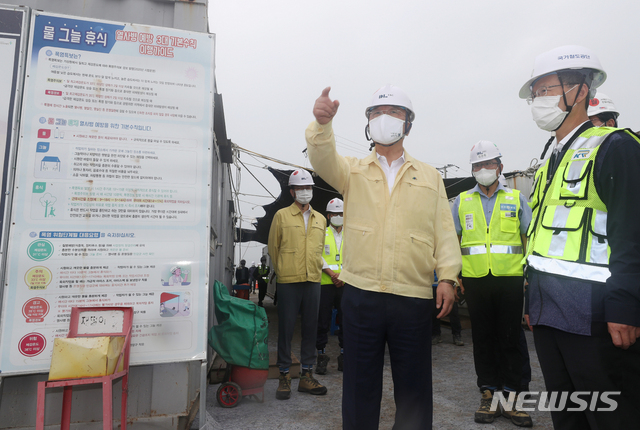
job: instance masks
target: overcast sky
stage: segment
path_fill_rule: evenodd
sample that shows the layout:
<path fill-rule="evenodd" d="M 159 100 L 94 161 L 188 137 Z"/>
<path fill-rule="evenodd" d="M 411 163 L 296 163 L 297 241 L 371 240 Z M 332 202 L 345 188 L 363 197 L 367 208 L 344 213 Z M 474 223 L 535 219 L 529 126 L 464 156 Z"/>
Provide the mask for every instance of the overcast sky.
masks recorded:
<path fill-rule="evenodd" d="M 412 100 L 416 116 L 410 136 L 405 139 L 405 150 L 413 156 L 436 167 L 451 163 L 461 168 L 449 170 L 448 176 L 470 176 L 469 149 L 480 139 L 493 141 L 501 150 L 506 171 L 525 170 L 540 153 L 549 135 L 535 126 L 527 102 L 518 98 L 518 91 L 530 76 L 536 55 L 562 45 L 583 45 L 595 51 L 609 77 L 600 89 L 612 99 L 621 113 L 619 126 L 640 129 L 640 106 L 633 101 L 638 99 L 640 1 L 555 0 L 515 1 L 460 0 L 453 2 L 416 1 L 344 0 L 307 1 L 303 0 L 210 0 L 209 15 L 210 31 L 216 34 L 216 76 L 218 92 L 223 96 L 228 137 L 241 147 L 294 164 L 311 167 L 301 150 L 305 148 L 304 130 L 313 119 L 312 106 L 324 87 L 332 86 L 330 96 L 342 103 L 333 124 L 340 154 L 362 158 L 368 154 L 368 144 L 364 138 L 365 110 L 374 91 L 388 83 L 401 87 Z M 251 219 L 265 214 L 260 207 L 273 199 L 240 195 L 243 227 L 249 228 Z M 280 192 L 277 183 L 267 171 L 256 167 L 264 164 L 242 153 L 240 158 L 275 196 Z M 243 168 L 241 172 L 241 193 L 265 196 L 269 195 Z M 259 259 L 261 245 L 241 251 L 248 261 Z M 286 168 L 269 161 L 272 167 Z"/>

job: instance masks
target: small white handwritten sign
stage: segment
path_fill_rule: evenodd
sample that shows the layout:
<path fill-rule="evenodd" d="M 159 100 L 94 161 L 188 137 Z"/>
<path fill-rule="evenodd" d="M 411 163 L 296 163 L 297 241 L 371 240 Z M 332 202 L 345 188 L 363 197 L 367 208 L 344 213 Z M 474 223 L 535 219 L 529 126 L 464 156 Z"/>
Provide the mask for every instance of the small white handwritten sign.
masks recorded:
<path fill-rule="evenodd" d="M 118 310 L 93 310 L 79 312 L 77 333 L 78 335 L 89 334 L 118 333 L 123 331 L 124 321 L 124 311 Z"/>

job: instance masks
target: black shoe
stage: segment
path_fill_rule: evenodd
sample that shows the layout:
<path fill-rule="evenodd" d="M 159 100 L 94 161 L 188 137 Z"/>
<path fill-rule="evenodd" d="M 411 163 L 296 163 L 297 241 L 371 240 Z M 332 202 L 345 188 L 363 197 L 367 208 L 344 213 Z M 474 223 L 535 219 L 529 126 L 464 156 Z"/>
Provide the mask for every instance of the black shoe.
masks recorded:
<path fill-rule="evenodd" d="M 338 371 L 343 371 L 344 357 L 342 352 L 338 357 L 337 359 L 338 363 Z"/>
<path fill-rule="evenodd" d="M 258 304 L 259 307 L 264 307 L 263 304 L 263 302 L 261 301 L 259 301 Z"/>
<path fill-rule="evenodd" d="M 330 362 L 330 357 L 326 354 L 318 354 L 317 360 L 317 364 L 315 372 L 317 374 L 323 375 L 327 373 L 327 367 L 329 360 Z"/>

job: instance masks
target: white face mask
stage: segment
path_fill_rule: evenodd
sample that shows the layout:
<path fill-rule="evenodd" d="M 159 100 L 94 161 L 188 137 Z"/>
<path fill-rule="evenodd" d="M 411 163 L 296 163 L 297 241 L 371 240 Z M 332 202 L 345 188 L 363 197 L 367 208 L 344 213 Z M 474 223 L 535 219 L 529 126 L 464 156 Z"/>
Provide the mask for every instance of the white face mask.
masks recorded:
<path fill-rule="evenodd" d="M 498 178 L 497 169 L 484 169 L 484 168 L 476 172 L 473 172 L 473 175 L 478 183 L 481 185 L 488 187 L 494 183 Z"/>
<path fill-rule="evenodd" d="M 386 145 L 394 143 L 401 139 L 404 135 L 404 130 L 405 120 L 396 118 L 389 115 L 383 114 L 369 121 L 369 130 L 371 138 L 375 143 Z"/>
<path fill-rule="evenodd" d="M 333 216 L 330 220 L 331 224 L 336 227 L 339 227 L 343 226 L 343 216 Z"/>
<path fill-rule="evenodd" d="M 555 96 L 550 96 L 536 97 L 531 104 L 531 110 L 533 119 L 540 128 L 546 131 L 555 131 L 560 127 L 569 112 L 567 111 L 562 111 L 559 107 L 559 102 L 563 95 L 559 95 Z M 576 85 L 564 93 L 567 94 L 578 86 Z"/>
<path fill-rule="evenodd" d="M 311 190 L 296 190 L 295 193 L 295 200 L 302 205 L 305 205 L 309 203 L 312 199 L 313 195 L 313 191 Z"/>

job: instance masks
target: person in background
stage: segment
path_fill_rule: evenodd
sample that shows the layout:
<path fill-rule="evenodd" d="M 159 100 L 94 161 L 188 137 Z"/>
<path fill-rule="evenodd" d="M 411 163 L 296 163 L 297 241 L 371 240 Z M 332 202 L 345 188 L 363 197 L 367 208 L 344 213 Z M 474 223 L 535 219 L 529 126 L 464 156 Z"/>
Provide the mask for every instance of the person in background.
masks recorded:
<path fill-rule="evenodd" d="M 292 361 L 291 356 L 291 343 L 297 318 L 301 314 L 301 350 L 300 359 L 302 371 L 297 390 L 319 396 L 327 393 L 327 388 L 320 384 L 313 376 L 312 371 L 316 358 L 315 344 L 320 296 L 320 284 L 323 264 L 322 253 L 324 242 L 326 223 L 324 216 L 311 208 L 310 204 L 313 194 L 314 182 L 309 172 L 303 169 L 297 169 L 291 174 L 289 180 L 290 192 L 294 200 L 293 204 L 278 211 L 275 215 L 270 228 L 268 243 L 268 248 L 277 277 L 278 311 L 278 355 L 277 364 L 280 370 L 279 383 L 275 397 L 280 400 L 290 399 L 291 393 L 291 378 L 289 372 Z"/>
<path fill-rule="evenodd" d="M 588 115 L 589 101 L 607 77 L 596 54 L 588 48 L 572 45 L 558 47 L 536 57 L 532 74 L 520 89 L 519 97 L 529 102 L 533 119 L 541 130 L 552 132 L 541 157 L 552 147 L 551 155 L 536 173 L 531 202 L 534 217 L 528 231 L 528 246 L 526 254 L 529 300 L 527 320 L 533 331 L 536 348 L 547 391 L 569 393 L 565 407 L 551 410 L 551 415 L 555 429 L 615 429 L 638 428 L 637 410 L 640 400 L 640 333 L 640 236 L 638 193 L 640 186 L 640 141 L 631 131 L 607 127 L 595 127 Z M 576 396 L 589 392 L 590 408 L 581 407 L 586 400 L 576 401 Z M 603 401 L 604 392 L 616 392 L 607 401 Z M 610 400 L 616 401 L 612 411 Z"/>
<path fill-rule="evenodd" d="M 589 105 L 587 112 L 589 119 L 595 127 L 599 127 L 604 126 L 617 128 L 618 124 L 617 120 L 619 113 L 611 99 L 606 95 L 600 92 L 597 92 L 595 97 L 589 100 Z"/>
<path fill-rule="evenodd" d="M 342 267 L 343 245 L 343 200 L 335 198 L 328 202 L 326 209 L 329 225 L 326 231 L 324 247 L 322 255 L 324 260 L 321 284 L 321 293 L 316 344 L 318 355 L 316 373 L 324 375 L 327 371 L 327 366 L 330 359 L 325 350 L 332 321 L 333 309 L 337 309 L 337 320 L 340 325 L 342 318 L 341 304 L 344 282 L 338 279 Z M 340 328 L 337 333 L 340 347 L 340 354 L 337 359 L 339 371 L 343 371 L 343 340 L 342 331 Z"/>
<path fill-rule="evenodd" d="M 521 326 L 524 297 L 523 258 L 526 241 L 525 235 L 531 219 L 531 210 L 526 200 L 519 191 L 503 186 L 499 180 L 503 170 L 500 151 L 494 143 L 482 139 L 471 148 L 470 162 L 477 185 L 472 189 L 462 193 L 455 199 L 452 209 L 456 231 L 459 237 L 462 256 L 462 279 L 472 327 L 474 361 L 481 398 L 480 408 L 474 413 L 474 420 L 479 423 L 489 423 L 502 414 L 518 426 L 531 427 L 533 423 L 529 415 L 518 406 L 509 411 L 491 410 L 494 392 L 501 387 L 506 399 L 511 392 L 518 393 L 522 384 L 523 357 L 520 347 Z"/>
<path fill-rule="evenodd" d="M 257 271 L 258 295 L 259 293 L 258 302 L 258 306 L 263 307 L 263 301 L 266 295 L 267 291 L 268 284 L 271 271 L 270 267 L 266 263 L 267 258 L 264 254 L 260 260 L 261 264 L 257 267 Z"/>
<path fill-rule="evenodd" d="M 365 112 L 367 123 L 364 131 L 372 140 L 373 154 L 363 159 L 342 156 L 337 153 L 332 123 L 340 103 L 329 98 L 330 88 L 325 88 L 312 109 L 315 119 L 306 130 L 307 150 L 310 162 L 318 174 L 344 197 L 344 232 L 345 240 L 343 266 L 339 279 L 345 283 L 342 302 L 344 347 L 343 404 L 343 429 L 376 430 L 379 426 L 385 346 L 389 349 L 396 411 L 394 429 L 431 429 L 433 413 L 431 349 L 430 335 L 433 306 L 433 272 L 435 268 L 439 279 L 436 301 L 440 319 L 450 312 L 454 299 L 454 291 L 461 266 L 460 253 L 442 177 L 433 167 L 410 156 L 404 149 L 404 140 L 411 130 L 415 116 L 411 101 L 400 88 L 388 85 L 377 90 Z"/>
<path fill-rule="evenodd" d="M 256 270 L 257 268 L 255 262 L 253 260 L 249 269 L 249 283 L 252 295 L 253 294 L 255 294 L 256 286 Z"/>
<path fill-rule="evenodd" d="M 237 285 L 248 284 L 249 280 L 249 270 L 246 266 L 246 262 L 243 258 L 240 262 L 240 265 L 236 268 L 235 275 L 236 282 L 235 282 Z"/>
<path fill-rule="evenodd" d="M 457 346 L 464 346 L 461 335 L 461 330 L 462 330 L 458 307 L 458 298 L 456 293 L 456 299 L 448 316 L 452 332 L 452 342 Z M 438 315 L 434 312 L 432 320 L 432 345 L 437 345 L 438 343 L 442 343 L 441 332 L 441 321 L 435 316 Z M 437 276 L 434 274 L 435 281 L 433 285 L 434 289 L 434 297 L 437 293 L 436 289 L 437 287 Z"/>

